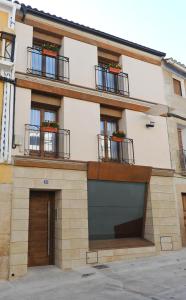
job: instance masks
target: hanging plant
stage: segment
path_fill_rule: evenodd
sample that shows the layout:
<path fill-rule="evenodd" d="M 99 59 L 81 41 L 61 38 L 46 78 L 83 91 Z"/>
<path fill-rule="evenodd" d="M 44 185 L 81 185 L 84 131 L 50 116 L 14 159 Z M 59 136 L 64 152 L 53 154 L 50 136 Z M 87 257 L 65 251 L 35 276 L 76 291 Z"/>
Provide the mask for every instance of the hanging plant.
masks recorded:
<path fill-rule="evenodd" d="M 122 142 L 126 136 L 126 135 L 123 131 L 117 130 L 118 131 L 114 131 L 112 135 L 112 141 L 118 142 Z"/>
<path fill-rule="evenodd" d="M 122 68 L 120 64 L 116 63 L 112 63 L 108 65 L 108 68 L 109 72 L 116 74 L 119 74 L 121 72 Z"/>
<path fill-rule="evenodd" d="M 44 132 L 50 132 L 57 133 L 59 128 L 59 125 L 55 122 L 48 121 L 44 121 L 43 123 L 42 121 L 41 131 Z"/>
<path fill-rule="evenodd" d="M 42 47 L 42 54 L 49 56 L 56 57 L 57 57 L 59 49 L 59 46 L 58 45 L 46 43 L 47 44 L 43 44 Z"/>

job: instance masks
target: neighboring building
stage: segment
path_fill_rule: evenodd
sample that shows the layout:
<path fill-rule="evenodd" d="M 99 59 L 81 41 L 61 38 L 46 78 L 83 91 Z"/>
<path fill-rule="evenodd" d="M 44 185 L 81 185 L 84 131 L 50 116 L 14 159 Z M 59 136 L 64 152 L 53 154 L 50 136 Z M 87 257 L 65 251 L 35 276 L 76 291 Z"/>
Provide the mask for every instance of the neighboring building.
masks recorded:
<path fill-rule="evenodd" d="M 182 245 L 174 184 L 175 177 L 170 155 L 167 125 L 168 106 L 164 90 L 164 80 L 161 63 L 166 54 L 51 15 L 24 5 L 17 10 L 15 27 L 16 39 L 16 59 L 15 68 L 16 86 L 12 133 L 13 139 L 11 158 L 12 182 L 2 182 L 1 187 L 1 201 L 6 202 L 11 187 L 11 207 L 2 221 L 2 233 L 7 230 L 7 245 L 1 243 L 2 255 L 0 262 L 3 266 L 3 253 L 9 253 L 8 267 L 5 263 L 0 273 L 2 278 L 13 278 L 24 275 L 27 271 L 27 266 L 54 264 L 64 270 L 91 263 L 105 263 L 111 261 L 152 255 L 163 251 L 180 249 Z M 126 131 L 127 136 L 122 142 L 114 141 L 112 135 L 117 129 Z M 111 63 L 111 67 L 121 64 L 121 72 L 108 68 Z M 47 128 L 49 121 L 53 127 Z"/>
<path fill-rule="evenodd" d="M 169 139 L 170 144 L 171 160 L 172 169 L 176 170 L 175 171 L 175 180 L 174 178 L 175 185 L 175 189 L 177 200 L 178 213 L 180 225 L 182 243 L 185 247 L 186 243 L 186 178 L 186 66 L 171 58 L 163 60 L 163 71 L 165 82 L 165 88 L 167 103 L 169 107 L 168 117 L 167 119 Z"/>
<path fill-rule="evenodd" d="M 14 31 L 16 7 L 18 8 L 19 6 L 8 1 L 1 0 L 0 3 L 0 278 L 8 277 L 9 259 L 10 229 L 11 202 L 12 178 L 11 153 L 12 147 L 13 125 L 14 90 L 15 82 L 15 68 L 14 64 L 15 52 L 15 31 Z"/>

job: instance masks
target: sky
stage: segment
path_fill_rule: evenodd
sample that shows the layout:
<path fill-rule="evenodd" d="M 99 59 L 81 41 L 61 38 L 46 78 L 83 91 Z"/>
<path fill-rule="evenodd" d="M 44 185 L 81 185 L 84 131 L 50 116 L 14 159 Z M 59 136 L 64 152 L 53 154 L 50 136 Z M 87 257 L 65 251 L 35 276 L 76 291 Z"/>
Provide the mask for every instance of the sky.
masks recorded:
<path fill-rule="evenodd" d="M 120 37 L 128 40 L 166 53 L 166 57 L 172 57 L 178 61 L 186 65 L 186 0 L 90 0 L 22 0 L 22 2 L 33 7 L 79 23 Z"/>

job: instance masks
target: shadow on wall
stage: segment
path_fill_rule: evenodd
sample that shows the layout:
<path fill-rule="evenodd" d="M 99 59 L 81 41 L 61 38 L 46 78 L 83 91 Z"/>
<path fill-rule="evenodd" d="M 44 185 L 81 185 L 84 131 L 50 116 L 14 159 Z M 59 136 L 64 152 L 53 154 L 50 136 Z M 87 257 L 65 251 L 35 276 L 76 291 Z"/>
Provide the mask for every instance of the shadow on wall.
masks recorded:
<path fill-rule="evenodd" d="M 139 218 L 139 219 L 134 220 L 121 224 L 114 226 L 115 236 L 116 239 L 119 238 L 139 237 L 143 236 L 142 235 L 143 223 L 143 218 Z"/>

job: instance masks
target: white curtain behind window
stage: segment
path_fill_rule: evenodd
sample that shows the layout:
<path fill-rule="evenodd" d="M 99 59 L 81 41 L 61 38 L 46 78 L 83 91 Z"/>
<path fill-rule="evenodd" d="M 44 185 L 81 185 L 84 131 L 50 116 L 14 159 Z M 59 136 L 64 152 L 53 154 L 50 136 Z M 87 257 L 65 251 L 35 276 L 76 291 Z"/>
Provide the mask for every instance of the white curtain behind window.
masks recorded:
<path fill-rule="evenodd" d="M 42 73 L 42 60 L 41 49 L 37 48 L 39 49 L 36 48 L 34 50 L 33 48 L 32 55 L 32 70 L 33 74 L 41 75 Z"/>
<path fill-rule="evenodd" d="M 30 116 L 31 124 L 29 130 L 29 135 L 30 139 L 29 148 L 30 150 L 39 151 L 40 149 L 40 110 L 35 109 L 31 109 L 31 118 Z"/>

